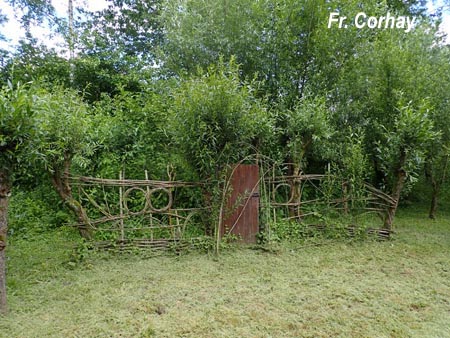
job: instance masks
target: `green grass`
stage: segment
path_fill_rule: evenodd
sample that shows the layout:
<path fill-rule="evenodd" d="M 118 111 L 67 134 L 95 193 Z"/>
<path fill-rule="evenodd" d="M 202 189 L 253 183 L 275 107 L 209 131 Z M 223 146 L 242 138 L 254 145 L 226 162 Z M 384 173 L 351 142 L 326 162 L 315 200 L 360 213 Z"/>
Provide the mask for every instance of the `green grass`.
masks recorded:
<path fill-rule="evenodd" d="M 7 337 L 440 337 L 450 337 L 450 213 L 433 222 L 427 219 L 425 210 L 400 210 L 396 220 L 397 232 L 395 240 L 386 242 L 370 241 L 358 242 L 324 240 L 301 244 L 278 245 L 267 250 L 238 248 L 226 251 L 217 259 L 212 256 L 195 253 L 177 256 L 144 257 L 140 255 L 90 255 L 84 263 L 73 266 L 68 263 L 74 236 L 66 231 L 57 231 L 25 241 L 12 238 L 8 252 L 8 285 L 10 312 L 7 318 L 0 318 L 0 337 Z"/>

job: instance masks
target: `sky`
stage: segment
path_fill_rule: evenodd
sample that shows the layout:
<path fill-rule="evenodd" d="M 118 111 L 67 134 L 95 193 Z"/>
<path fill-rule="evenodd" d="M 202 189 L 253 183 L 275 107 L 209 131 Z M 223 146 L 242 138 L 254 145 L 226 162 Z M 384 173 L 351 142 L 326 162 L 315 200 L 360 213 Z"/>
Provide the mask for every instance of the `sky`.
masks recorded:
<path fill-rule="evenodd" d="M 447 36 L 447 43 L 450 43 L 450 9 L 447 5 L 443 13 L 443 21 L 440 27 L 442 31 L 446 32 Z M 429 0 L 428 3 L 429 12 L 433 14 L 436 10 L 436 9 L 440 7 L 444 7 L 444 2 L 443 0 L 431 1 Z"/>
<path fill-rule="evenodd" d="M 0 27 L 0 32 L 10 41 L 6 42 L 0 41 L 0 48 L 11 50 L 13 50 L 20 38 L 24 37 L 24 33 L 17 20 L 14 19 L 14 10 L 10 5 L 5 3 L 5 0 L 0 0 L 0 7 L 3 13 L 7 15 L 9 19 L 7 23 Z M 58 50 L 62 50 L 57 46 L 63 46 L 64 42 L 62 38 L 57 36 L 49 36 L 49 30 L 45 27 L 35 27 L 33 30 L 34 35 L 38 37 L 50 47 L 54 47 Z M 107 0 L 97 0 L 93 1 L 85 0 L 74 0 L 74 6 L 83 6 L 92 11 L 101 10 L 107 6 Z M 52 3 L 59 17 L 67 17 L 67 0 L 52 0 Z M 450 44 L 450 8 L 447 9 L 444 13 L 443 21 L 440 29 L 448 34 L 447 41 Z M 429 13 L 435 13 L 436 9 L 443 6 L 443 0 L 429 0 L 428 3 Z"/>
<path fill-rule="evenodd" d="M 0 26 L 0 32 L 10 41 L 6 42 L 0 41 L 0 48 L 4 48 L 12 51 L 19 40 L 24 37 L 24 32 L 19 23 L 15 18 L 14 8 L 8 4 L 4 0 L 0 0 L 0 7 L 3 13 L 8 17 L 8 21 L 2 26 Z M 63 38 L 56 36 L 49 36 L 49 29 L 45 27 L 34 26 L 33 30 L 33 34 L 46 43 L 50 47 L 57 47 L 64 44 Z M 107 5 L 107 0 L 97 0 L 93 1 L 85 0 L 73 0 L 74 6 L 82 6 L 91 11 L 96 11 L 104 9 Z M 59 17 L 67 17 L 68 7 L 68 0 L 51 0 L 52 4 L 56 11 L 56 12 Z"/>

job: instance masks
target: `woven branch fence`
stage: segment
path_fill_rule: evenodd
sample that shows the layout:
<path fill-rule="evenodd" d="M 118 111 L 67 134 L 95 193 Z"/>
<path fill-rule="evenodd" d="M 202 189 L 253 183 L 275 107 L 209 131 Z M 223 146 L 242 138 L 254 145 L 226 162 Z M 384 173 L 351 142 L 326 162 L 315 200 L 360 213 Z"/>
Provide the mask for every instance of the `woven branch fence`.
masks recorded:
<path fill-rule="evenodd" d="M 207 207 L 203 206 L 201 190 L 205 183 L 199 182 L 165 181 L 149 180 L 146 172 L 144 180 L 126 179 L 121 172 L 118 179 L 108 179 L 89 177 L 72 177 L 71 184 L 77 195 L 80 206 L 85 209 L 89 219 L 89 224 L 75 224 L 90 229 L 94 234 L 95 246 L 105 249 L 149 248 L 157 250 L 186 246 L 198 237 L 204 235 L 201 213 L 212 213 Z M 360 190 L 358 195 L 354 195 L 351 186 L 345 182 L 339 183 L 341 189 L 333 194 L 326 193 L 327 183 L 333 176 L 316 174 L 288 175 L 261 177 L 261 193 L 260 208 L 270 221 L 275 223 L 282 220 L 306 222 L 317 229 L 325 226 L 314 219 L 319 213 L 336 212 L 346 215 L 376 214 L 382 219 L 395 201 L 391 196 L 366 183 Z M 382 229 L 368 228 L 367 233 L 377 233 L 381 236 L 389 237 L 390 233 Z M 356 224 L 348 224 L 348 232 L 356 231 Z"/>

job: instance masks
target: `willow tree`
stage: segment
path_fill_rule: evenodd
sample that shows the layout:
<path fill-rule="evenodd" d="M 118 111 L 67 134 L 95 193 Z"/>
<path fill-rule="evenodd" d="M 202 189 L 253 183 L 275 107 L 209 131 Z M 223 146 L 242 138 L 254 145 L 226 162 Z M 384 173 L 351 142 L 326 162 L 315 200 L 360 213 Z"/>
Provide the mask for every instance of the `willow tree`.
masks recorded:
<path fill-rule="evenodd" d="M 39 142 L 36 146 L 36 150 L 39 154 L 39 159 L 51 178 L 51 183 L 66 206 L 76 217 L 79 225 L 78 229 L 81 236 L 85 238 L 91 238 L 88 216 L 78 201 L 73 197 L 70 180 L 74 162 L 82 167 L 87 165 L 87 156 L 92 152 L 94 145 L 91 131 L 92 122 L 87 110 L 87 106 L 76 92 L 71 90 L 55 87 L 51 92 L 41 91 L 35 104 L 37 125 L 39 132 Z"/>
<path fill-rule="evenodd" d="M 425 174 L 427 181 L 431 188 L 431 194 L 429 216 L 431 219 L 435 219 L 437 213 L 440 195 L 443 187 L 449 181 L 450 169 L 450 117 L 449 113 L 450 107 L 450 64 L 448 61 L 450 57 L 450 48 L 443 46 L 435 45 L 432 54 L 429 58 L 429 64 L 425 81 L 421 81 L 422 87 L 417 89 L 427 95 L 435 108 L 432 115 L 435 130 L 441 133 L 441 137 L 435 140 L 429 149 L 425 169 Z"/>
<path fill-rule="evenodd" d="M 394 202 L 388 209 L 384 221 L 384 228 L 391 229 L 402 191 L 407 179 L 414 179 L 418 174 L 425 161 L 428 147 L 432 141 L 438 138 L 439 134 L 433 129 L 433 122 L 430 116 L 431 110 L 425 99 L 420 103 L 415 105 L 411 102 L 405 103 L 400 100 L 397 110 L 398 114 L 390 130 L 387 129 L 383 140 L 378 144 L 379 150 L 378 156 L 381 161 L 384 170 L 390 181 L 391 190 L 390 193 Z"/>
<path fill-rule="evenodd" d="M 254 147 L 269 132 L 271 127 L 269 115 L 263 103 L 255 97 L 255 87 L 250 83 L 241 83 L 239 76 L 239 67 L 232 58 L 228 66 L 221 62 L 215 66 L 211 66 L 205 71 L 199 70 L 199 74 L 184 82 L 174 93 L 173 118 L 172 128 L 176 143 L 186 160 L 200 179 L 207 180 L 215 178 L 219 169 L 228 163 L 238 162 L 246 156 L 256 151 Z"/>
<path fill-rule="evenodd" d="M 280 113 L 283 127 L 282 135 L 286 138 L 287 146 L 286 155 L 289 165 L 289 175 L 298 176 L 305 172 L 307 161 L 307 157 L 310 153 L 313 147 L 319 144 L 324 144 L 331 136 L 333 131 L 329 119 L 324 98 L 308 96 L 298 101 L 293 109 L 289 109 Z M 301 198 L 301 182 L 293 179 L 291 189 L 293 200 L 300 202 Z M 301 217 L 300 207 L 293 207 L 290 211 L 291 216 Z"/>
<path fill-rule="evenodd" d="M 7 313 L 6 288 L 6 271 L 5 251 L 7 244 L 8 222 L 8 204 L 13 182 L 22 166 L 22 164 L 27 163 L 32 153 L 31 146 L 35 131 L 34 125 L 33 102 L 33 98 L 32 91 L 26 86 L 21 85 L 13 86 L 9 81 L 8 85 L 1 88 L 0 93 L 0 313 Z"/>
<path fill-rule="evenodd" d="M 241 83 L 239 76 L 239 68 L 232 58 L 227 67 L 223 62 L 204 71 L 199 70 L 199 74 L 186 81 L 175 91 L 173 108 L 172 129 L 176 146 L 199 180 L 206 181 L 203 193 L 206 205 L 211 207 L 213 200 L 213 191 L 219 181 L 223 169 L 229 164 L 237 163 L 242 160 L 248 155 L 256 153 L 260 143 L 265 136 L 273 133 L 271 121 L 264 104 L 254 96 L 255 88 L 251 83 Z M 211 229 L 208 221 L 207 231 Z"/>

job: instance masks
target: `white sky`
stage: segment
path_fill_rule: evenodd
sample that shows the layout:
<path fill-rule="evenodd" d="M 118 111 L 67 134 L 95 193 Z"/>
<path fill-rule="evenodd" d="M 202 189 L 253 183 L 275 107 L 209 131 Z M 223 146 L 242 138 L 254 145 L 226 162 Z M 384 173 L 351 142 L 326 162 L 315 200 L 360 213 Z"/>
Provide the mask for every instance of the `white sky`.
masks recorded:
<path fill-rule="evenodd" d="M 2 26 L 0 26 L 0 31 L 9 41 L 6 42 L 0 41 L 0 48 L 4 48 L 9 50 L 13 50 L 15 45 L 17 44 L 20 39 L 24 37 L 24 32 L 19 23 L 15 17 L 19 13 L 15 13 L 14 9 L 8 4 L 4 0 L 0 0 L 0 7 L 3 13 L 8 17 L 8 21 Z M 48 27 L 34 26 L 32 32 L 34 36 L 38 37 L 38 39 L 46 43 L 50 47 L 57 47 L 65 45 L 61 36 L 51 36 Z M 96 11 L 104 9 L 107 5 L 107 0 L 73 0 L 74 7 L 84 7 L 92 11 Z M 56 12 L 59 17 L 67 17 L 68 13 L 68 0 L 51 0 Z"/>
<path fill-rule="evenodd" d="M 444 1 L 442 0 L 428 1 L 428 2 L 429 13 L 434 13 L 438 7 L 444 8 L 443 15 L 443 20 L 441 24 L 440 29 L 447 34 L 447 43 L 450 43 L 450 9 L 448 5 L 444 7 Z"/>
<path fill-rule="evenodd" d="M 15 17 L 14 9 L 10 5 L 5 3 L 5 0 L 0 0 L 0 8 L 2 9 L 2 13 L 7 15 L 9 21 L 2 26 L 0 26 L 0 31 L 9 41 L 6 42 L 0 41 L 0 48 L 3 48 L 13 50 L 19 39 L 24 37 L 24 33 Z M 63 39 L 59 36 L 50 36 L 49 29 L 45 27 L 36 27 L 33 28 L 33 35 L 37 36 L 42 41 L 46 43 L 50 47 L 55 47 L 60 50 L 64 45 Z M 107 0 L 74 0 L 74 6 L 84 6 L 92 11 L 101 10 L 107 6 Z M 68 0 L 52 0 L 52 3 L 59 17 L 67 17 Z M 440 29 L 448 34 L 447 41 L 450 44 L 450 8 L 447 7 L 443 17 L 443 21 Z M 444 7 L 443 0 L 428 0 L 429 13 L 434 13 L 438 7 Z"/>

